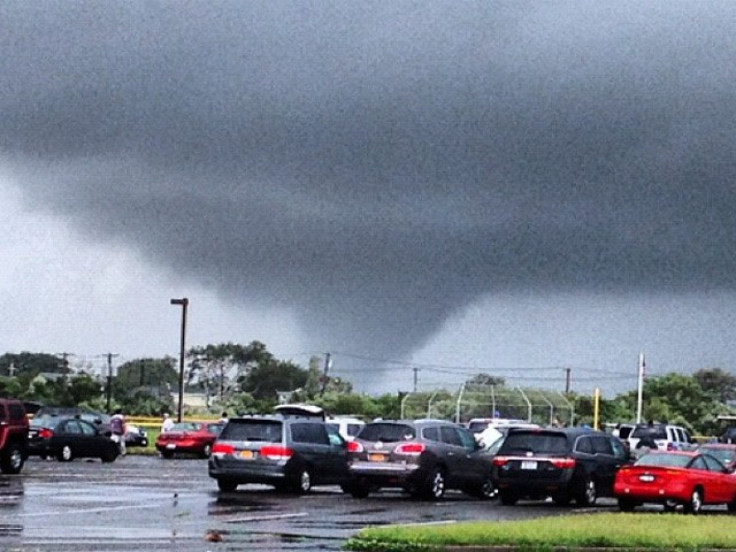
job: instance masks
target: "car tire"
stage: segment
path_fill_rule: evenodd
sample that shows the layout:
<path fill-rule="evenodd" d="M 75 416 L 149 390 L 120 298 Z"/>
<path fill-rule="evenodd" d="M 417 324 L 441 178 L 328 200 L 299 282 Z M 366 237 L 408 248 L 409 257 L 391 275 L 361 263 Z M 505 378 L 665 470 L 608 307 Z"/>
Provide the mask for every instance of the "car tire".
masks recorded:
<path fill-rule="evenodd" d="M 115 461 L 118 455 L 118 451 L 116 450 L 111 449 L 106 451 L 102 454 L 100 459 L 104 463 L 111 463 Z"/>
<path fill-rule="evenodd" d="M 161 451 L 161 456 L 165 459 L 171 459 L 173 456 L 173 452 L 168 450 L 165 450 Z"/>
<path fill-rule="evenodd" d="M 621 512 L 632 512 L 637 505 L 635 502 L 630 499 L 620 498 L 618 500 L 618 507 Z"/>
<path fill-rule="evenodd" d="M 686 513 L 695 515 L 701 512 L 703 504 L 703 496 L 701 488 L 697 488 L 692 491 L 689 501 L 685 505 L 684 509 Z"/>
<path fill-rule="evenodd" d="M 25 461 L 25 457 L 19 444 L 8 444 L 0 457 L 0 471 L 5 474 L 18 474 L 22 469 Z"/>
<path fill-rule="evenodd" d="M 444 496 L 446 484 L 445 475 L 442 469 L 437 467 L 431 471 L 424 484 L 420 492 L 421 493 L 421 497 L 427 500 L 439 500 Z"/>
<path fill-rule="evenodd" d="M 582 483 L 578 493 L 575 498 L 576 505 L 585 507 L 594 505 L 597 499 L 596 480 L 589 476 L 586 476 Z"/>
<path fill-rule="evenodd" d="M 499 496 L 500 502 L 504 505 L 508 506 L 512 506 L 516 504 L 518 500 L 516 493 L 508 489 L 503 489 L 499 491 Z"/>
<path fill-rule="evenodd" d="M 237 483 L 229 479 L 221 478 L 217 480 L 218 489 L 223 492 L 234 492 L 237 487 Z"/>
<path fill-rule="evenodd" d="M 736 498 L 735 496 L 731 503 L 730 501 L 727 505 L 728 511 L 731 512 L 736 512 Z"/>
<path fill-rule="evenodd" d="M 62 445 L 58 451 L 56 455 L 57 460 L 61 462 L 70 462 L 74 457 L 73 451 L 70 445 Z"/>
<path fill-rule="evenodd" d="M 200 456 L 203 458 L 207 458 L 211 455 L 211 451 L 212 447 L 210 444 L 206 444 L 203 449 Z"/>
<path fill-rule="evenodd" d="M 480 485 L 466 489 L 465 493 L 476 498 L 487 500 L 491 500 L 497 498 L 498 494 L 498 490 L 491 476 L 489 475 L 482 481 Z"/>
<path fill-rule="evenodd" d="M 297 476 L 294 480 L 292 484 L 292 490 L 299 494 L 306 494 L 311 490 L 312 486 L 312 476 L 309 470 L 306 467 L 299 470 Z"/>

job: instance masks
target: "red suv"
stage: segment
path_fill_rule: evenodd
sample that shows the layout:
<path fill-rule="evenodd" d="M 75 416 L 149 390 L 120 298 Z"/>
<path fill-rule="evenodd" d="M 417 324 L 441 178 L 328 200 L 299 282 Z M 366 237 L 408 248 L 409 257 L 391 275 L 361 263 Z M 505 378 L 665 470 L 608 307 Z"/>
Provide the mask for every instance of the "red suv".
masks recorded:
<path fill-rule="evenodd" d="M 16 474 L 20 472 L 28 456 L 28 441 L 29 423 L 23 403 L 14 399 L 0 398 L 0 472 L 7 474 Z"/>

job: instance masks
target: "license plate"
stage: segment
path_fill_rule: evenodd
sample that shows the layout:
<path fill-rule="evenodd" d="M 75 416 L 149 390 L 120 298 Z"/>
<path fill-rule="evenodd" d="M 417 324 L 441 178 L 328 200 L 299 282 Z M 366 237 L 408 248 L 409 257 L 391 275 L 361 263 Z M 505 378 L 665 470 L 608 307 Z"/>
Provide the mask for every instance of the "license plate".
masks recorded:
<path fill-rule="evenodd" d="M 166 445 L 167 450 L 168 449 L 174 449 L 176 448 L 176 444 L 170 443 Z"/>
<path fill-rule="evenodd" d="M 537 461 L 533 461 L 525 460 L 521 462 L 521 469 L 524 470 L 536 470 L 537 468 Z"/>
<path fill-rule="evenodd" d="M 369 457 L 369 461 L 377 462 L 381 462 L 385 461 L 386 457 L 384 454 L 369 454 L 368 459 Z"/>
<path fill-rule="evenodd" d="M 640 481 L 645 482 L 653 482 L 655 478 L 654 477 L 653 475 L 649 474 L 644 474 L 646 475 L 642 475 L 639 477 Z"/>
<path fill-rule="evenodd" d="M 254 452 L 250 450 L 244 450 L 239 453 L 239 457 L 243 459 L 253 459 L 255 456 Z"/>

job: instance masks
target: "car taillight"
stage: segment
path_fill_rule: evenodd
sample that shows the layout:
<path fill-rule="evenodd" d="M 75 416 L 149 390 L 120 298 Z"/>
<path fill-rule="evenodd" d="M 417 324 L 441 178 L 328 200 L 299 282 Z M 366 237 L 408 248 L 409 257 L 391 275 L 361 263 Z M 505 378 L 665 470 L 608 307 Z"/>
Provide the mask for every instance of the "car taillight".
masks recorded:
<path fill-rule="evenodd" d="M 212 454 L 216 454 L 223 455 L 234 454 L 235 450 L 234 446 L 227 444 L 219 443 L 215 443 L 212 449 Z"/>
<path fill-rule="evenodd" d="M 355 441 L 349 441 L 347 445 L 347 448 L 348 452 L 354 453 L 358 453 L 363 452 L 364 448 L 363 448 L 362 444 L 359 443 Z"/>
<path fill-rule="evenodd" d="M 575 459 L 567 457 L 568 458 L 551 459 L 550 461 L 553 466 L 559 469 L 565 469 L 574 468 L 576 463 Z"/>
<path fill-rule="evenodd" d="M 290 458 L 293 454 L 293 450 L 287 447 L 279 446 L 265 446 L 260 449 L 259 453 L 261 457 L 265 457 L 272 460 L 277 460 L 286 459 Z"/>
<path fill-rule="evenodd" d="M 398 454 L 409 455 L 420 455 L 426 448 L 424 444 L 420 443 L 405 443 L 401 444 L 395 448 L 394 452 Z"/>
<path fill-rule="evenodd" d="M 492 460 L 492 464 L 495 466 L 502 466 L 506 465 L 509 461 L 509 459 L 505 457 L 494 457 Z"/>
<path fill-rule="evenodd" d="M 47 439 L 51 438 L 54 434 L 52 430 L 44 428 L 40 430 L 38 434 L 40 438 Z"/>

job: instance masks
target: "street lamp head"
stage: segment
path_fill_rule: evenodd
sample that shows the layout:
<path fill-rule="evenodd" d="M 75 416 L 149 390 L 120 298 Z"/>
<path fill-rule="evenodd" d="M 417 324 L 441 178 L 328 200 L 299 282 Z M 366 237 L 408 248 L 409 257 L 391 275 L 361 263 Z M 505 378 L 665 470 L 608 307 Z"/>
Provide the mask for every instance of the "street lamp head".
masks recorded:
<path fill-rule="evenodd" d="M 178 305 L 187 306 L 188 304 L 188 298 L 176 299 L 172 298 L 169 303 L 173 305 Z"/>

